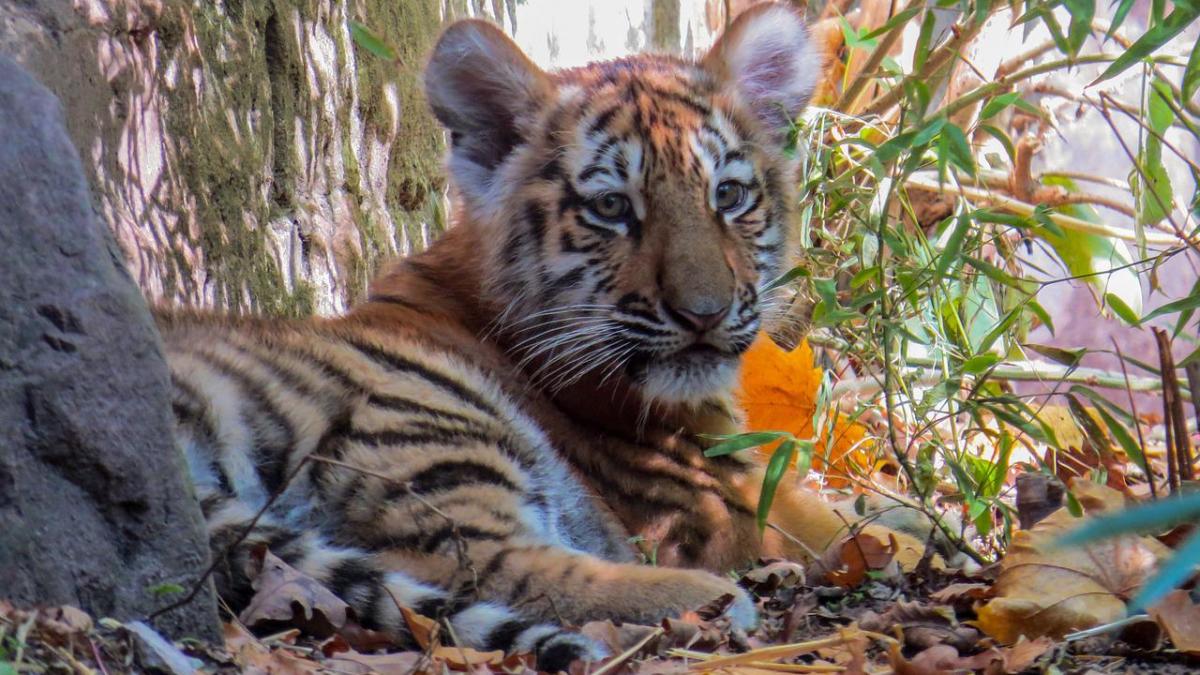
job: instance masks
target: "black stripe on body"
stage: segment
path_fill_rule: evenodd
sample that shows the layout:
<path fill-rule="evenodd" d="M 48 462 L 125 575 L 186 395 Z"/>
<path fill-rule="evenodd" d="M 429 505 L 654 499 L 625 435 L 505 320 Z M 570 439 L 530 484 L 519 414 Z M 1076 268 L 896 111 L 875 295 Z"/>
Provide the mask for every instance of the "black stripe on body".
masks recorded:
<path fill-rule="evenodd" d="M 232 382 L 240 391 L 242 406 L 249 405 L 254 409 L 244 416 L 244 421 L 252 433 L 254 446 L 251 450 L 259 480 L 269 495 L 274 495 L 283 488 L 287 476 L 288 456 L 295 448 L 297 434 L 289 418 L 275 405 L 264 383 L 239 370 L 224 357 L 207 351 L 196 350 L 189 353 Z M 264 428 L 264 419 L 271 428 Z"/>
<path fill-rule="evenodd" d="M 384 365 L 392 370 L 414 375 L 439 388 L 452 394 L 468 404 L 493 416 L 499 416 L 499 412 L 477 393 L 470 390 L 464 385 L 443 374 L 402 356 L 371 344 L 345 338 L 344 343 L 353 348 L 374 362 Z"/>
<path fill-rule="evenodd" d="M 400 498 L 409 491 L 424 496 L 468 486 L 482 484 L 498 486 L 513 492 L 522 492 L 521 488 L 502 472 L 485 464 L 469 460 L 455 460 L 438 462 L 410 477 L 403 488 L 397 487 L 386 494 L 386 499 Z"/>

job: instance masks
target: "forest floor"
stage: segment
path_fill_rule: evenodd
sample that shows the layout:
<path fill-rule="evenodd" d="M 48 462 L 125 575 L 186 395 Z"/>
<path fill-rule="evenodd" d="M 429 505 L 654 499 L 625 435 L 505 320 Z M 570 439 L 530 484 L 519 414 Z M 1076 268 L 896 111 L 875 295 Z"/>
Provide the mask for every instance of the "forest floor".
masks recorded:
<path fill-rule="evenodd" d="M 789 561 L 766 561 L 742 576 L 742 585 L 759 598 L 763 621 L 750 635 L 731 631 L 716 606 L 653 626 L 590 623 L 579 630 L 609 645 L 614 656 L 598 663 L 575 663 L 571 675 L 615 673 L 822 673 L 924 675 L 959 673 L 1192 673 L 1200 669 L 1200 653 L 1194 644 L 1171 644 L 1170 634 L 1186 643 L 1200 638 L 1195 607 L 1188 600 L 1184 607 L 1082 639 L 1020 638 L 1005 647 L 982 631 L 980 610 L 997 592 L 997 580 L 1005 573 L 995 566 L 971 574 L 933 569 L 930 565 L 904 573 L 881 550 L 860 550 L 866 569 L 847 558 L 839 571 L 814 581 L 811 570 Z M 96 619 L 70 606 L 26 612 L 0 602 L 0 674 L 59 672 L 112 674 L 137 672 L 190 673 L 242 672 L 300 675 L 311 673 L 533 673 L 533 661 L 528 655 L 481 652 L 456 646 L 452 635 L 433 619 L 405 612 L 420 649 L 397 650 L 385 636 L 361 628 L 344 605 L 316 583 L 266 553 L 256 597 L 245 611 L 225 623 L 225 645 L 166 641 L 145 624 Z"/>

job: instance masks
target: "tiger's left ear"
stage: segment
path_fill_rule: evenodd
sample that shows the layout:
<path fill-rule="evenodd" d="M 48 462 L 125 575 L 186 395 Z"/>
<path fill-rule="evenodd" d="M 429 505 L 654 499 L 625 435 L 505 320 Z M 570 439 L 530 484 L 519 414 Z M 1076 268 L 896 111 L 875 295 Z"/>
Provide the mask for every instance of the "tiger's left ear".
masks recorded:
<path fill-rule="evenodd" d="M 718 80 L 722 87 L 733 90 L 743 102 L 749 105 L 768 131 L 780 139 L 785 136 L 791 122 L 799 115 L 810 100 L 822 68 L 821 57 L 814 47 L 806 25 L 799 11 L 784 3 L 765 2 L 746 9 L 729 27 L 701 61 L 701 65 Z"/>

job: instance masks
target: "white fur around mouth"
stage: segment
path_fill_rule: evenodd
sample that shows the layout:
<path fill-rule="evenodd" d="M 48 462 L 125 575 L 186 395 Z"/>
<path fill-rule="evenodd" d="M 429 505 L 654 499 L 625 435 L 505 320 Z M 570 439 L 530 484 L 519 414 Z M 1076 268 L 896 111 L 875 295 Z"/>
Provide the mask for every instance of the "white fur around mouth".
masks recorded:
<path fill-rule="evenodd" d="M 719 354 L 715 349 L 692 351 L 686 350 L 646 362 L 640 381 L 640 387 L 647 399 L 671 403 L 681 403 L 696 402 L 731 389 L 735 385 L 739 362 L 737 357 Z"/>

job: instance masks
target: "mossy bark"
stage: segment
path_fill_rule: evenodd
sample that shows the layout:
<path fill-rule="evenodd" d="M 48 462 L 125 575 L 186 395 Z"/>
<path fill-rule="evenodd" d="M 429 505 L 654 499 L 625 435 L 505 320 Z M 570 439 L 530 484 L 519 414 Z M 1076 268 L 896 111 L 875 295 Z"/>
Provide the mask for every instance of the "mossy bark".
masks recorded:
<path fill-rule="evenodd" d="M 79 0 L 72 11 L 56 0 L 0 5 L 0 52 L 14 55 L 63 99 L 70 131 L 88 167 L 96 205 L 115 232 L 132 272 L 147 296 L 177 303 L 294 316 L 338 311 L 360 296 L 383 256 L 421 249 L 442 226 L 442 135 L 424 106 L 419 73 L 446 11 L 439 0 Z M 358 47 L 351 38 L 351 22 L 361 23 L 396 48 L 397 62 L 386 61 Z"/>

